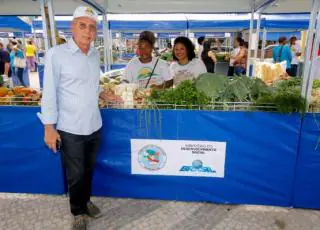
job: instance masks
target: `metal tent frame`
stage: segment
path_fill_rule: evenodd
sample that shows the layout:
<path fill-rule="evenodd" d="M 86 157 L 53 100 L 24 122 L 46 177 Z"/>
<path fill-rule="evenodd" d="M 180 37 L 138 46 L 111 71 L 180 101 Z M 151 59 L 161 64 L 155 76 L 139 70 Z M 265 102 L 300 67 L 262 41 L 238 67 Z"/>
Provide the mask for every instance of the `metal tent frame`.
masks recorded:
<path fill-rule="evenodd" d="M 258 18 L 256 31 L 260 31 L 261 17 L 261 13 L 278 13 L 311 12 L 305 56 L 305 65 L 303 77 L 302 95 L 309 101 L 311 93 L 312 85 L 315 72 L 315 64 L 317 49 L 320 39 L 320 0 L 289 0 L 285 1 L 279 0 L 232 0 L 226 5 L 224 0 L 200 0 L 196 1 L 190 0 L 164 0 L 160 1 L 140 0 L 79 0 L 69 1 L 55 0 L 53 6 L 53 0 L 40 0 L 40 5 L 41 13 L 44 19 L 44 7 L 47 6 L 49 10 L 49 15 L 52 26 L 54 13 L 53 8 L 57 6 L 56 13 L 60 15 L 73 12 L 76 5 L 83 4 L 87 4 L 94 8 L 103 15 L 104 44 L 105 42 L 104 50 L 106 54 L 104 59 L 106 70 L 111 58 L 111 44 L 109 43 L 111 36 L 108 26 L 108 22 L 107 13 L 200 13 L 228 13 L 236 12 L 241 13 L 251 13 L 249 36 L 250 41 L 252 37 L 254 26 L 254 17 Z M 22 4 L 22 0 L 13 0 L 3 3 L 3 14 L 12 14 L 16 11 L 15 15 L 30 15 L 30 11 L 35 12 L 35 7 L 36 2 L 32 1 L 29 2 L 23 1 L 24 6 L 17 10 L 14 6 L 18 3 Z M 247 66 L 248 72 L 250 76 L 251 58 L 249 54 Z M 47 34 L 45 22 L 43 25 L 45 34 Z M 53 25 L 52 27 L 51 35 L 54 36 Z M 54 38 L 52 37 L 53 44 L 55 44 Z M 47 42 L 46 48 L 50 48 Z M 254 56 L 258 56 L 256 50 Z M 257 33 L 258 40 L 260 33 Z M 251 41 L 249 49 L 251 50 Z"/>

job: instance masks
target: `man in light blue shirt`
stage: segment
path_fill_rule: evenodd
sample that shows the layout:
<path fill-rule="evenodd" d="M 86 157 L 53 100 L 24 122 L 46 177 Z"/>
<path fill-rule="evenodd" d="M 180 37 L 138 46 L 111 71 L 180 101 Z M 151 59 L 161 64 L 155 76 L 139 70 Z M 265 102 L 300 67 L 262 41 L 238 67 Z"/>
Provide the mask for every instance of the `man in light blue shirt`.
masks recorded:
<path fill-rule="evenodd" d="M 52 151 L 57 152 L 57 147 L 61 144 L 63 164 L 65 168 L 70 200 L 70 206 L 71 212 L 75 217 L 73 224 L 73 230 L 82 230 L 86 229 L 86 215 L 96 218 L 101 215 L 100 210 L 90 201 L 92 176 L 93 171 L 96 160 L 96 154 L 99 147 L 100 137 L 100 130 L 102 125 L 102 121 L 98 104 L 99 94 L 100 60 L 98 53 L 90 44 L 96 39 L 98 17 L 97 13 L 90 8 L 82 6 L 76 9 L 73 16 L 72 27 L 73 38 L 68 41 L 68 43 L 51 48 L 46 55 L 44 78 L 43 96 L 41 103 L 41 113 L 40 117 L 45 127 L 45 142 Z"/>

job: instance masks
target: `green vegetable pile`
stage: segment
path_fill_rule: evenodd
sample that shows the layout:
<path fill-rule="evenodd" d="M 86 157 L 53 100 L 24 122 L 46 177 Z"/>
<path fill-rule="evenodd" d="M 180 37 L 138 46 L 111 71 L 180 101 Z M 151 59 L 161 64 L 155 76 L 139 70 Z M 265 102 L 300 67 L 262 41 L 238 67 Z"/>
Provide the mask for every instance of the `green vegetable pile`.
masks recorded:
<path fill-rule="evenodd" d="M 3 76 L 1 74 L 0 76 L 0 87 L 3 86 L 4 82 Z"/>
<path fill-rule="evenodd" d="M 320 88 L 320 80 L 314 80 L 313 85 L 313 89 L 316 89 Z"/>
<path fill-rule="evenodd" d="M 262 80 L 255 78 L 249 78 L 245 76 L 235 77 L 232 79 L 230 79 L 225 76 L 221 75 L 217 75 L 209 73 L 206 73 L 199 76 L 195 81 L 195 85 L 197 89 L 203 92 L 214 101 L 219 102 L 251 102 L 257 99 L 261 96 L 265 94 L 270 94 L 272 90 Z"/>
<path fill-rule="evenodd" d="M 306 108 L 304 99 L 301 95 L 301 78 L 292 78 L 288 80 L 280 80 L 273 84 L 271 93 L 264 95 L 256 100 L 257 103 L 272 103 L 276 105 L 278 111 L 282 113 L 299 112 L 305 112 L 305 108 Z"/>
<path fill-rule="evenodd" d="M 300 87 L 301 81 L 298 77 L 287 80 L 278 81 L 272 86 L 268 86 L 261 80 L 257 78 L 249 78 L 245 76 L 235 77 L 232 80 L 225 76 L 210 73 L 206 73 L 199 76 L 196 80 L 190 81 L 190 80 L 182 82 L 177 88 L 160 90 L 154 90 L 148 100 L 153 104 L 162 105 L 160 108 L 170 109 L 171 108 L 204 109 L 221 110 L 229 110 L 228 104 L 233 103 L 242 105 L 240 110 L 278 111 L 282 113 L 305 112 L 305 100 L 300 94 Z M 255 108 L 251 107 L 255 104 Z"/>
<path fill-rule="evenodd" d="M 210 98 L 196 88 L 194 82 L 190 81 L 191 80 L 186 80 L 180 84 L 177 88 L 166 89 L 160 90 L 155 89 L 153 90 L 149 99 L 151 103 L 155 103 L 161 106 L 161 108 L 172 108 L 177 105 L 181 108 L 191 109 L 195 106 L 202 106 L 210 104 Z"/>

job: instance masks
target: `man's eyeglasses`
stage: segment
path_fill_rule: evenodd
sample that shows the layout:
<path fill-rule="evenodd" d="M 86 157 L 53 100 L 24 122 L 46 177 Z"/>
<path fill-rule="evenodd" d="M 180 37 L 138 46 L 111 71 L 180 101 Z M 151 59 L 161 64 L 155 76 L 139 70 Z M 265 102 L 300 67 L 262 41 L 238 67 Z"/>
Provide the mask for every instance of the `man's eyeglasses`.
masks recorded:
<path fill-rule="evenodd" d="M 96 32 L 97 28 L 96 25 L 90 24 L 88 24 L 88 25 L 82 22 L 78 22 L 78 23 L 80 30 L 87 30 L 85 29 L 89 28 L 89 31 L 92 32 Z"/>

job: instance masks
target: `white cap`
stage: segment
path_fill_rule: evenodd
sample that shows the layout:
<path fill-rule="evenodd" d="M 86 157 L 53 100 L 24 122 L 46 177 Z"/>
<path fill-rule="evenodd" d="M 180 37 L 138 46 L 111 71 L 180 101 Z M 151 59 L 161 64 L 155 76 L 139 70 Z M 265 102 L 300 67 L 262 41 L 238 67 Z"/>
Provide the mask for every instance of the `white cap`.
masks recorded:
<path fill-rule="evenodd" d="M 96 11 L 89 7 L 84 6 L 81 6 L 77 7 L 73 14 L 73 19 L 74 19 L 82 17 L 87 17 L 92 19 L 97 22 L 98 22 L 98 15 Z"/>

